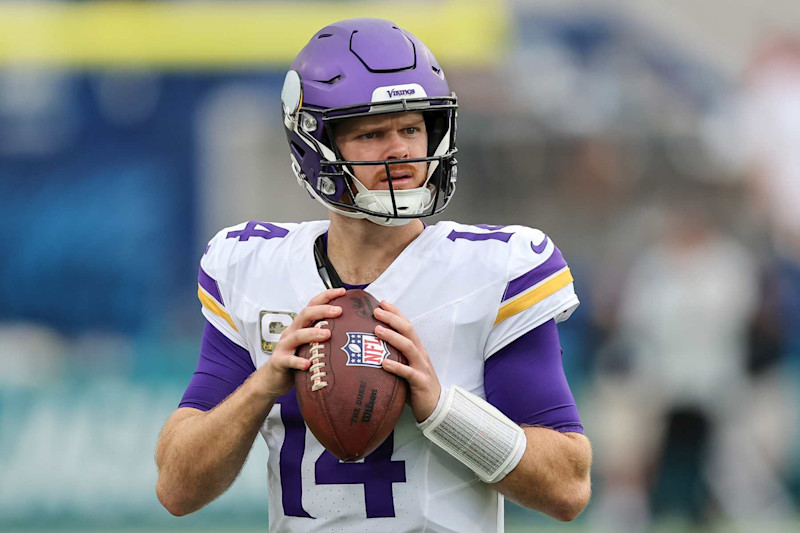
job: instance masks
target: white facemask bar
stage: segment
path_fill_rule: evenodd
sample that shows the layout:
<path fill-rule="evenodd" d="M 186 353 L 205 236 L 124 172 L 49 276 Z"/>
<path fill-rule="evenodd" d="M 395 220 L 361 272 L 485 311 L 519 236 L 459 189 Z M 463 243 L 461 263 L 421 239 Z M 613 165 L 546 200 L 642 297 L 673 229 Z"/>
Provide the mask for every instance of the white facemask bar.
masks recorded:
<path fill-rule="evenodd" d="M 429 185 L 429 181 L 439 164 L 439 160 L 434 160 L 429 163 L 426 181 L 419 188 L 400 190 L 394 190 L 394 202 L 399 214 L 402 210 L 404 215 L 411 215 L 424 213 L 435 199 L 435 193 Z M 311 185 L 302 175 L 301 167 L 292 154 L 292 163 L 291 167 L 299 183 L 304 186 L 312 196 L 330 210 L 351 218 L 368 220 L 376 224 L 386 226 L 401 226 L 410 223 L 414 218 L 386 218 L 358 211 L 352 211 L 329 204 Z M 355 176 L 348 165 L 342 168 L 352 180 L 357 192 L 355 196 L 355 205 L 360 208 L 393 216 L 392 190 L 369 190 Z M 313 143 L 305 143 L 315 152 L 317 145 L 323 160 L 332 161 L 338 160 L 335 153 L 320 141 Z M 431 157 L 443 155 L 449 147 L 452 128 L 448 129 Z M 304 139 L 307 134 L 299 129 L 298 122 L 291 114 L 286 114 L 283 119 L 286 126 Z"/>

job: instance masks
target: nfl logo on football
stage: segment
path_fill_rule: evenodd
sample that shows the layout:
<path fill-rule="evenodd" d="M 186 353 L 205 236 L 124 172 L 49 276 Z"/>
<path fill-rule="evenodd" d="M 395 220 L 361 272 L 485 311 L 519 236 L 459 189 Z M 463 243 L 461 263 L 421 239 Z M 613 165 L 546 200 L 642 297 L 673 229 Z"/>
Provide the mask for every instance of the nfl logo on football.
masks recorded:
<path fill-rule="evenodd" d="M 384 342 L 371 333 L 347 332 L 347 343 L 342 348 L 348 356 L 347 363 L 348 366 L 357 366 L 380 367 L 384 359 L 389 355 L 389 351 Z"/>

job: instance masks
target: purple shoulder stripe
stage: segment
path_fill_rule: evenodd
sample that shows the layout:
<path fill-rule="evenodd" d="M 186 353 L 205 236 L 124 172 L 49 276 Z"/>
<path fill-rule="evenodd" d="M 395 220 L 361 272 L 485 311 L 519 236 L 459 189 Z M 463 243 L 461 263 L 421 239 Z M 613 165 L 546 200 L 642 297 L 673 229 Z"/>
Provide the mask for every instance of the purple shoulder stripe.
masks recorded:
<path fill-rule="evenodd" d="M 224 305 L 216 280 L 212 279 L 200 266 L 198 274 L 198 283 L 205 291 L 221 304 Z"/>
<path fill-rule="evenodd" d="M 566 267 L 567 264 L 558 248 L 554 246 L 553 252 L 548 259 L 541 264 L 522 275 L 509 282 L 502 298 L 502 302 L 514 297 L 523 292 Z"/>

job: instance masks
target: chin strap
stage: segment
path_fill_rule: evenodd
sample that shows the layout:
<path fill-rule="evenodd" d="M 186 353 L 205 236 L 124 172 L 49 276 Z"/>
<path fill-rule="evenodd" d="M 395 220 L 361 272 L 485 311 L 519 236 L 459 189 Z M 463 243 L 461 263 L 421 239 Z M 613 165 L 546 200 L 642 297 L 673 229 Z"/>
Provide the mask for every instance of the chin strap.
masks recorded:
<path fill-rule="evenodd" d="M 388 191 L 389 190 L 368 190 L 357 184 L 358 193 L 355 197 L 355 204 L 359 207 L 375 212 L 393 216 L 395 205 L 399 214 L 421 215 L 430 206 L 433 195 L 428 185 L 413 189 Z M 401 221 L 399 225 L 408 223 L 412 218 L 396 219 Z M 376 218 L 381 219 L 380 215 L 370 215 L 368 219 Z"/>

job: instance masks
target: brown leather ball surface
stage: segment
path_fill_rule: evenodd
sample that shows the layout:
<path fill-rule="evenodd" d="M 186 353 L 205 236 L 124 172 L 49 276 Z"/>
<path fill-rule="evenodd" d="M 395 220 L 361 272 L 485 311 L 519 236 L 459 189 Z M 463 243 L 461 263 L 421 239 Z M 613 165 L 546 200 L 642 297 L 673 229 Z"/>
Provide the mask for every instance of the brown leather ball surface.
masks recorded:
<path fill-rule="evenodd" d="M 384 370 L 380 365 L 385 357 L 406 363 L 404 356 L 391 345 L 374 335 L 375 326 L 380 323 L 372 313 L 380 303 L 366 291 L 355 289 L 330 302 L 343 308 L 339 317 L 318 322 L 315 326 L 330 329 L 331 335 L 326 342 L 303 345 L 298 349 L 297 356 L 313 359 L 309 371 L 296 371 L 295 376 L 296 395 L 305 423 L 323 446 L 342 461 L 353 461 L 361 459 L 376 449 L 391 433 L 401 415 L 407 395 L 407 381 Z"/>

